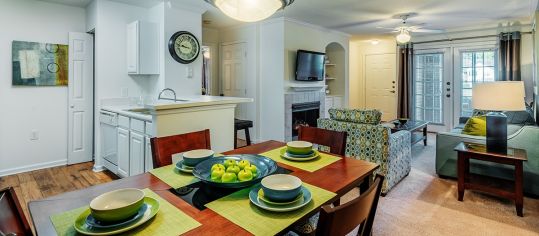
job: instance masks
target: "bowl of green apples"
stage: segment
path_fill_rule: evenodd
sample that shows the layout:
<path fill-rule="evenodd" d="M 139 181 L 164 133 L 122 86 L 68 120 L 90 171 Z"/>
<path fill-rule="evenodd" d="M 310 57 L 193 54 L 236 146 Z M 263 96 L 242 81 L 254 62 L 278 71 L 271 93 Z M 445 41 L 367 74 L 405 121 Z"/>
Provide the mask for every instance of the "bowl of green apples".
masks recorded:
<path fill-rule="evenodd" d="M 276 162 L 266 157 L 258 155 L 243 154 L 241 155 L 235 155 L 212 158 L 197 164 L 193 171 L 193 175 L 203 182 L 216 187 L 227 188 L 242 188 L 250 186 L 261 181 L 261 179 L 276 172 L 278 167 Z"/>

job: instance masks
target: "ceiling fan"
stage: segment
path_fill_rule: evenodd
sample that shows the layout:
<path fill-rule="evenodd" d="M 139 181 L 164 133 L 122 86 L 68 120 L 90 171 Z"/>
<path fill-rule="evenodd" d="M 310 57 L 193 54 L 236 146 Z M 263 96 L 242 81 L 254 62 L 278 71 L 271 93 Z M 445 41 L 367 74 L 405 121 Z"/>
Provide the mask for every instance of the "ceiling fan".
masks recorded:
<path fill-rule="evenodd" d="M 401 44 L 408 43 L 411 39 L 410 33 L 442 33 L 446 31 L 439 29 L 428 29 L 423 27 L 424 23 L 422 24 L 413 25 L 407 24 L 407 20 L 412 17 L 417 16 L 417 13 L 404 13 L 406 14 L 401 14 L 393 16 L 393 18 L 402 20 L 402 23 L 398 26 L 393 28 L 379 27 L 376 28 L 383 29 L 390 29 L 392 33 L 400 33 L 396 37 L 397 42 Z"/>

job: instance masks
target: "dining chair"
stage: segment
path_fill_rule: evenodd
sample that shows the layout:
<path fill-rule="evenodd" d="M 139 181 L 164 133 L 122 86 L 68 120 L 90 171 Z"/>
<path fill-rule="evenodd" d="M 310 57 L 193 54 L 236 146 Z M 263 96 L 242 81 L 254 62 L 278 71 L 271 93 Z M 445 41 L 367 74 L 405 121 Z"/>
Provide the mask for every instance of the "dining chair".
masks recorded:
<path fill-rule="evenodd" d="M 347 133 L 317 128 L 316 127 L 300 126 L 298 132 L 298 140 L 305 141 L 324 146 L 329 147 L 329 152 L 333 154 L 338 155 L 344 156 L 345 154 L 346 147 Z"/>
<path fill-rule="evenodd" d="M 171 136 L 165 137 L 153 138 L 150 140 L 152 151 L 153 165 L 154 169 L 172 164 L 172 155 L 179 153 L 185 152 L 198 149 L 211 149 L 210 138 L 210 132 L 207 128 L 206 130 L 195 132 Z"/>
<path fill-rule="evenodd" d="M 316 235 L 345 235 L 351 232 L 359 225 L 358 235 L 367 236 L 371 235 L 372 228 L 381 191 L 384 178 L 382 175 L 377 175 L 373 184 L 368 190 L 355 199 L 342 205 L 334 207 L 330 205 L 323 206 L 321 210 L 316 232 Z"/>
<path fill-rule="evenodd" d="M 4 189 L 0 190 L 0 234 L 7 235 L 33 235 L 32 231 L 28 222 L 25 217 L 13 187 L 9 187 Z"/>

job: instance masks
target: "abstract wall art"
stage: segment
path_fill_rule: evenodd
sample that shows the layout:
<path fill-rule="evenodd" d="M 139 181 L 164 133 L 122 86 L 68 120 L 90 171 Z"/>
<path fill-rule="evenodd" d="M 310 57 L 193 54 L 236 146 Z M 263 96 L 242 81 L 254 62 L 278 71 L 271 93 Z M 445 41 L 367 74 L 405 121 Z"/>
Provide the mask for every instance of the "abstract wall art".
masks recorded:
<path fill-rule="evenodd" d="M 17 86 L 68 86 L 68 45 L 17 41 L 12 41 L 12 85 Z"/>

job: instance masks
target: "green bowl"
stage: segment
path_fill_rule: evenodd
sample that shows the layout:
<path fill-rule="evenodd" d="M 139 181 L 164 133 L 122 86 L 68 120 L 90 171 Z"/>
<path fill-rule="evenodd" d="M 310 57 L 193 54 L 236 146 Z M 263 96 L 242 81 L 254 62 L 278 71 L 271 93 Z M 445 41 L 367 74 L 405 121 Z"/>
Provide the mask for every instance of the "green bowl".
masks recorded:
<path fill-rule="evenodd" d="M 309 142 L 303 141 L 292 141 L 287 143 L 287 151 L 292 154 L 299 155 L 305 155 L 309 154 L 312 150 L 313 148 L 313 144 Z"/>
<path fill-rule="evenodd" d="M 136 214 L 144 202 L 145 193 L 141 190 L 132 188 L 127 189 L 121 189 L 105 193 L 93 199 L 90 203 L 90 208 L 92 216 L 99 221 L 108 222 L 116 222 L 124 220 Z"/>

